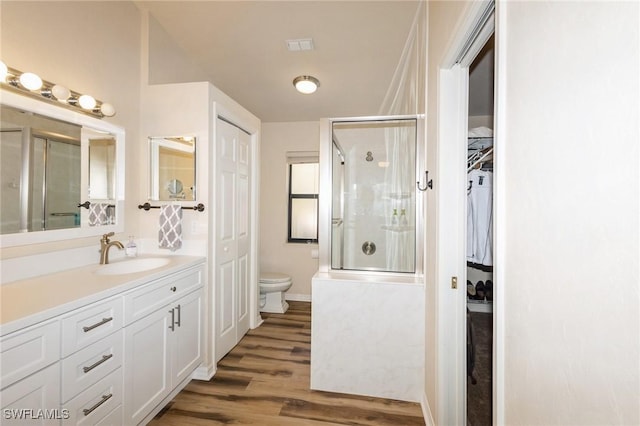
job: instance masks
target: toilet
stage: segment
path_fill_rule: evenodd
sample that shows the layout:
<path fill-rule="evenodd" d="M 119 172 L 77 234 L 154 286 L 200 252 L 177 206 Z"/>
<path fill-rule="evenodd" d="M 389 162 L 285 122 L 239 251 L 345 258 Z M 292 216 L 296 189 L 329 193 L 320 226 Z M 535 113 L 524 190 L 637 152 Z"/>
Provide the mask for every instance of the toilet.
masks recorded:
<path fill-rule="evenodd" d="M 285 292 L 291 287 L 292 283 L 291 277 L 283 273 L 269 272 L 264 272 L 260 274 L 259 282 L 260 296 L 260 311 L 270 313 L 285 313 L 289 306 L 285 299 Z"/>

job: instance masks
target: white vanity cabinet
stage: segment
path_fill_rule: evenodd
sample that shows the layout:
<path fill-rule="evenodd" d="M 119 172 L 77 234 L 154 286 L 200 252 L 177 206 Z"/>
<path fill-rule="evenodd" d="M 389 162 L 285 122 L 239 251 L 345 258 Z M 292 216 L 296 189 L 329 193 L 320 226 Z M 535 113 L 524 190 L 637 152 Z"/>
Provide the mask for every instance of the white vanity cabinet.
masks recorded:
<path fill-rule="evenodd" d="M 24 317 L 13 323 L 2 322 L 0 342 L 0 424 L 77 425 L 135 425 L 148 422 L 157 411 L 188 383 L 192 374 L 202 361 L 202 329 L 204 270 L 202 258 L 175 257 L 166 269 L 147 276 L 141 274 L 118 278 L 114 281 L 80 274 L 93 272 L 95 268 L 54 277 L 38 278 L 22 283 L 23 290 L 9 287 L 2 288 L 3 304 L 11 297 L 11 303 L 27 306 L 35 300 L 46 301 L 55 297 L 44 294 L 57 282 L 78 282 L 78 293 L 84 292 L 83 298 L 57 291 L 58 304 L 52 303 L 46 311 L 34 311 L 33 317 Z M 94 283 L 96 290 L 87 290 L 87 283 Z M 42 297 L 33 298 L 34 291 L 42 291 Z"/>
<path fill-rule="evenodd" d="M 128 322 L 125 328 L 125 361 L 124 365 L 126 409 L 124 423 L 134 425 L 149 419 L 167 398 L 172 396 L 185 386 L 195 368 L 201 363 L 202 355 L 202 269 L 195 268 L 142 287 L 125 296 L 125 315 Z"/>

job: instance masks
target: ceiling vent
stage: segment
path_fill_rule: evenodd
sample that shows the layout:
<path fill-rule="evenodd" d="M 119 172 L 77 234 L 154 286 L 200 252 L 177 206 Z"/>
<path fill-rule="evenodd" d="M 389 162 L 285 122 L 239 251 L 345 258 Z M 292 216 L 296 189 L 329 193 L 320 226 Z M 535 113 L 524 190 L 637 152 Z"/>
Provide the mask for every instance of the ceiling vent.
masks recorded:
<path fill-rule="evenodd" d="M 306 51 L 314 49 L 313 41 L 310 37 L 306 39 L 300 39 L 286 40 L 287 48 L 290 51 Z"/>

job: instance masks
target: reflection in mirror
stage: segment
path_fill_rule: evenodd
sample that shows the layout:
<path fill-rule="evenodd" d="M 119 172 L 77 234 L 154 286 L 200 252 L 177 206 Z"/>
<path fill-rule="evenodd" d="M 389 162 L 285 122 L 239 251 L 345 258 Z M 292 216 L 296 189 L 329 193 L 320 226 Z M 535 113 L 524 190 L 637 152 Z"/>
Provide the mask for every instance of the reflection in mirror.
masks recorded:
<path fill-rule="evenodd" d="M 182 137 L 150 137 L 150 166 L 151 174 L 150 181 L 151 185 L 149 199 L 157 201 L 186 200 L 196 200 L 195 171 L 195 151 L 196 141 L 194 137 L 180 136 Z"/>
<path fill-rule="evenodd" d="M 122 232 L 124 228 L 124 153 L 125 133 L 123 129 L 111 123 L 71 111 L 67 109 L 23 95 L 0 89 L 1 104 L 0 109 L 0 247 L 4 248 L 100 235 L 110 232 Z M 105 210 L 91 223 L 90 208 L 97 205 Z"/>
<path fill-rule="evenodd" d="M 0 208 L 0 229 L 2 234 L 80 227 L 80 212 L 78 206 L 81 195 L 81 127 L 76 125 L 7 107 L 2 105 L 1 110 L 0 134 L 1 190 L 2 204 Z"/>
<path fill-rule="evenodd" d="M 115 158 L 116 160 L 115 137 L 108 135 L 97 135 L 94 137 L 89 137 L 89 197 L 93 200 L 109 200 L 115 198 L 115 185 L 116 175 Z"/>

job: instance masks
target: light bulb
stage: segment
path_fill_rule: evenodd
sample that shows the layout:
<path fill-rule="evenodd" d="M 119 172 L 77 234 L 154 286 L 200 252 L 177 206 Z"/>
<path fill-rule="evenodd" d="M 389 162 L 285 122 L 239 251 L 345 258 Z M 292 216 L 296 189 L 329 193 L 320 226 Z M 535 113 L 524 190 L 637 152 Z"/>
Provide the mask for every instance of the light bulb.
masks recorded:
<path fill-rule="evenodd" d="M 61 102 L 66 102 L 70 95 L 70 90 L 65 87 L 57 84 L 53 86 L 51 90 L 52 94 L 55 98 Z"/>
<path fill-rule="evenodd" d="M 311 76 L 299 76 L 294 79 L 293 83 L 296 89 L 301 93 L 305 94 L 309 94 L 314 93 L 317 89 L 319 85 L 319 80 Z"/>
<path fill-rule="evenodd" d="M 21 74 L 19 79 L 20 83 L 23 87 L 29 90 L 36 90 L 41 88 L 43 84 L 42 79 L 37 75 L 33 73 L 28 72 Z"/>
<path fill-rule="evenodd" d="M 8 74 L 8 68 L 6 64 L 4 62 L 0 61 L 0 80 L 1 82 L 5 82 Z"/>
<path fill-rule="evenodd" d="M 92 96 L 88 95 L 81 95 L 78 100 L 79 105 L 84 109 L 88 109 L 89 110 L 93 109 L 96 105 L 96 101 Z"/>
<path fill-rule="evenodd" d="M 115 109 L 113 105 L 109 103 L 102 103 L 101 107 L 100 105 L 100 110 L 103 115 L 109 117 L 115 115 Z"/>

